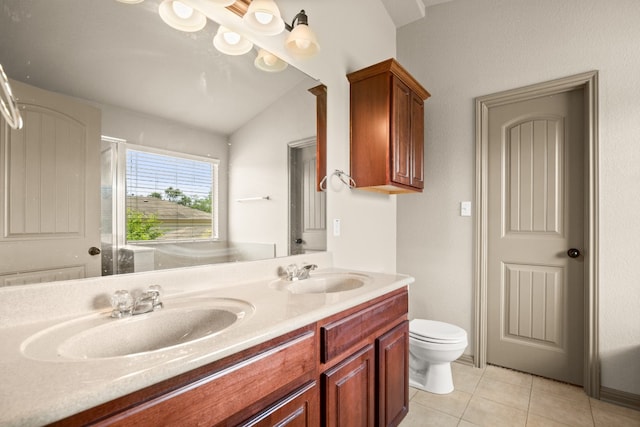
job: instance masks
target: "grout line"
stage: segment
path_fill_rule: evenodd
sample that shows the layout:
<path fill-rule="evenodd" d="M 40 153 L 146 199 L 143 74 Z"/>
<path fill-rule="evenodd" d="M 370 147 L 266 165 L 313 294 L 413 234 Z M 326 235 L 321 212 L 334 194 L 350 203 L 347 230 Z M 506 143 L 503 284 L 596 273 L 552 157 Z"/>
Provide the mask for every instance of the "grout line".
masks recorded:
<path fill-rule="evenodd" d="M 528 403 L 527 410 L 527 415 L 526 417 L 525 426 L 529 424 L 529 420 L 531 407 L 531 403 L 533 392 L 534 382 L 533 378 L 532 378 L 530 386 Z"/>
<path fill-rule="evenodd" d="M 593 409 L 591 399 L 592 398 L 588 398 L 589 408 L 592 421 L 592 425 L 595 426 L 596 426 L 595 418 L 593 413 Z"/>
<path fill-rule="evenodd" d="M 479 379 L 475 385 L 472 392 L 470 397 L 466 405 L 459 418 L 458 425 L 459 426 L 462 422 L 464 420 L 464 416 L 467 411 L 472 400 L 478 390 L 479 385 L 483 378 L 486 372 L 486 368 L 484 369 L 483 369 Z"/>

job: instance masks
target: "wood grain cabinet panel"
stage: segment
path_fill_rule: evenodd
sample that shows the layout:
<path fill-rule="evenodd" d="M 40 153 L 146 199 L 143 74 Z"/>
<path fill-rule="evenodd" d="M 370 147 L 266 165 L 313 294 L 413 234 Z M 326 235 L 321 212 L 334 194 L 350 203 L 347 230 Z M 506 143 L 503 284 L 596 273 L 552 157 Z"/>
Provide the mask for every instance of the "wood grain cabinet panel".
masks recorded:
<path fill-rule="evenodd" d="M 390 59 L 347 75 L 350 82 L 350 118 L 351 140 L 350 151 L 351 175 L 359 189 L 393 194 L 422 191 L 424 184 L 424 102 L 430 95 L 396 60 Z"/>
<path fill-rule="evenodd" d="M 335 367 L 323 374 L 324 404 L 324 420 L 323 424 L 327 427 L 373 427 L 375 422 L 375 376 L 374 349 L 372 345 L 368 345 Z"/>
<path fill-rule="evenodd" d="M 408 359 L 409 333 L 408 320 L 400 324 L 380 337 L 376 341 L 377 381 L 377 425 L 386 427 L 398 425 L 408 412 L 409 396 L 409 363 Z"/>

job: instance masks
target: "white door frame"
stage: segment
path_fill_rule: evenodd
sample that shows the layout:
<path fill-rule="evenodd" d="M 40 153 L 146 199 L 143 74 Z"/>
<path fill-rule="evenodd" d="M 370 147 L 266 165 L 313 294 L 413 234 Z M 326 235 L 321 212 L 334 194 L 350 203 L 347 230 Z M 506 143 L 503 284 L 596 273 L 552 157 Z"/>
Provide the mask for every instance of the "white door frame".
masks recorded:
<path fill-rule="evenodd" d="M 599 399 L 600 387 L 598 327 L 598 142 L 598 71 L 592 71 L 568 77 L 476 98 L 476 183 L 474 265 L 474 299 L 475 317 L 474 366 L 482 368 L 486 365 L 487 353 L 487 282 L 488 260 L 488 130 L 489 108 L 542 96 L 579 89 L 584 90 L 586 151 L 585 162 L 586 178 L 585 187 L 585 291 L 584 388 L 586 394 Z"/>

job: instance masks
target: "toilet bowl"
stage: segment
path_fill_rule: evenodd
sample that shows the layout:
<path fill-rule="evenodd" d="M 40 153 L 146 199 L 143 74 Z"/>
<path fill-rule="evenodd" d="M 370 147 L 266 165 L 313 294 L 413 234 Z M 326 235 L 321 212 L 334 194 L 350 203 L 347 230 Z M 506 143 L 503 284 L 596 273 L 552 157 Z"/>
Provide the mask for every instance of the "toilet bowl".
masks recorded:
<path fill-rule="evenodd" d="M 465 330 L 457 326 L 442 322 L 422 319 L 414 319 L 409 323 L 410 386 L 437 394 L 447 394 L 454 390 L 450 363 L 462 355 L 467 346 L 467 334 Z"/>

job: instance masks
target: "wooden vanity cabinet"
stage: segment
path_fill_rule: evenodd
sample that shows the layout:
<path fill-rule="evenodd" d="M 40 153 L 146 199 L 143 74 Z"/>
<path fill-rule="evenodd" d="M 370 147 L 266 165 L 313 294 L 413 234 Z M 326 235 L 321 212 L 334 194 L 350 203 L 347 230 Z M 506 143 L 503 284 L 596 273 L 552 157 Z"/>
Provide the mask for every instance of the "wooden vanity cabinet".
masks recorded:
<path fill-rule="evenodd" d="M 296 427 L 343 426 L 397 426 L 407 413 L 408 397 L 408 293 L 405 287 L 220 360 L 82 412 L 52 424 L 60 426 L 94 425 L 187 426 L 199 425 L 216 426 L 281 426 Z"/>
<path fill-rule="evenodd" d="M 320 346 L 323 426 L 397 426 L 408 412 L 408 323 L 407 319 L 408 295 L 406 288 L 386 295 L 320 322 Z"/>
<path fill-rule="evenodd" d="M 356 188 L 392 194 L 423 191 L 424 183 L 424 101 L 431 95 L 396 60 L 390 59 L 347 75 L 350 85 L 350 128 L 351 136 L 350 149 L 351 177 L 356 181 Z"/>

